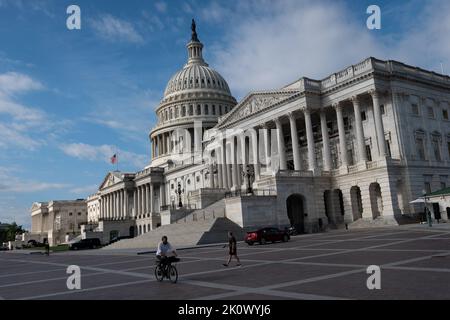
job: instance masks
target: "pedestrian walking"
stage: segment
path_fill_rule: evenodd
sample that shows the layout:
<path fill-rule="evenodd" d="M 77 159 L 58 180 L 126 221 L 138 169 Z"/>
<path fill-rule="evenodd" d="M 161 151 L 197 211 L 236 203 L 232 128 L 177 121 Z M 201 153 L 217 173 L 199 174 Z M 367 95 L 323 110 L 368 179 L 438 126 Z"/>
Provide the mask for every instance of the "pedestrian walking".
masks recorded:
<path fill-rule="evenodd" d="M 233 256 L 236 258 L 237 262 L 237 266 L 241 266 L 241 264 L 239 258 L 237 254 L 237 244 L 236 239 L 233 235 L 232 232 L 228 232 L 228 239 L 229 255 L 228 262 L 223 264 L 223 266 L 229 267 L 228 266 L 230 263 Z M 226 247 L 226 246 L 227 245 L 223 246 Z"/>

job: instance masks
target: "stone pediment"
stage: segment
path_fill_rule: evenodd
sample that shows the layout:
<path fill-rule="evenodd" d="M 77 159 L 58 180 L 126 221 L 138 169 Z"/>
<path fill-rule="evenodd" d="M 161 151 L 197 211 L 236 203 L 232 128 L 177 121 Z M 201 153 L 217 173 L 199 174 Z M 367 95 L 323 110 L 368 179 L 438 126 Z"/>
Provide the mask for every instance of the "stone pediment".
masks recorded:
<path fill-rule="evenodd" d="M 32 211 L 38 210 L 42 208 L 42 203 L 38 202 L 34 202 L 32 205 L 31 210 Z"/>
<path fill-rule="evenodd" d="M 123 182 L 123 177 L 121 173 L 119 172 L 109 172 L 103 181 L 99 188 L 99 190 L 102 190 L 109 187 L 121 182 Z"/>
<path fill-rule="evenodd" d="M 277 92 L 251 93 L 246 97 L 228 114 L 224 117 L 222 121 L 219 125 L 221 127 L 236 122 L 261 111 L 269 108 L 275 104 L 287 99 L 297 93 L 297 91 L 279 91 Z"/>

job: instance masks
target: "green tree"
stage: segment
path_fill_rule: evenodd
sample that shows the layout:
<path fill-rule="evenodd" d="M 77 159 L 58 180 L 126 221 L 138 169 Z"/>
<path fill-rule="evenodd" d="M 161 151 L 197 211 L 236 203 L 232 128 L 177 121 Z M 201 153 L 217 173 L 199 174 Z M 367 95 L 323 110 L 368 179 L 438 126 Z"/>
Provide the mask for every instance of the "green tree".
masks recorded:
<path fill-rule="evenodd" d="M 17 223 L 15 222 L 11 223 L 6 229 L 0 231 L 0 240 L 3 242 L 10 241 L 14 241 L 16 236 L 16 235 L 24 233 L 26 230 L 21 226 L 17 225 Z"/>

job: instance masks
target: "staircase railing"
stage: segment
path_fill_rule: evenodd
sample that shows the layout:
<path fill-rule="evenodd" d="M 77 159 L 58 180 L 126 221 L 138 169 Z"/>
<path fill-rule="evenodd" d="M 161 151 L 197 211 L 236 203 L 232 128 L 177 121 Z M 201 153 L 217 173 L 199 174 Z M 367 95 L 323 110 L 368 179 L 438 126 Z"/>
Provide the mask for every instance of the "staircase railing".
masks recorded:
<path fill-rule="evenodd" d="M 271 189 L 255 189 L 251 191 L 253 192 L 244 191 L 240 190 L 232 191 L 225 193 L 225 198 L 241 197 L 258 196 L 276 196 L 277 194 L 275 190 Z"/>

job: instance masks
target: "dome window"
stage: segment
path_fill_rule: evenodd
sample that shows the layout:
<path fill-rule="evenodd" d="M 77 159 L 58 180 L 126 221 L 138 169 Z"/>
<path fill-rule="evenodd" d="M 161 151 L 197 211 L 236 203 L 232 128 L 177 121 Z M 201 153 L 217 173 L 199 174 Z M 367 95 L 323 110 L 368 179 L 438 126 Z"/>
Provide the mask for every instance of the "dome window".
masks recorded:
<path fill-rule="evenodd" d="M 214 105 L 212 105 L 212 115 L 216 115 L 216 106 Z"/>
<path fill-rule="evenodd" d="M 197 115 L 201 115 L 201 106 L 199 105 L 197 105 Z"/>
<path fill-rule="evenodd" d="M 193 114 L 193 105 L 190 105 L 189 108 L 189 115 L 192 116 Z"/>
<path fill-rule="evenodd" d="M 209 106 L 207 105 L 205 105 L 205 115 L 209 115 Z"/>
<path fill-rule="evenodd" d="M 184 105 L 182 108 L 182 115 L 183 117 L 186 116 L 186 108 Z"/>

